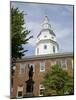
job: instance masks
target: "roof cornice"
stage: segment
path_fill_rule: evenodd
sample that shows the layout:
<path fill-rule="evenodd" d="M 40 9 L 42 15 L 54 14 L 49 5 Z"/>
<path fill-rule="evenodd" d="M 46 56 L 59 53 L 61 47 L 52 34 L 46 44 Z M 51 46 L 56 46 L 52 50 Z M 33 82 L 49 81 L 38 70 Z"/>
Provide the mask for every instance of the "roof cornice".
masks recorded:
<path fill-rule="evenodd" d="M 38 35 L 37 34 L 37 39 L 41 34 L 41 33 L 48 30 L 50 33 L 51 34 L 55 36 L 56 36 L 54 32 L 52 31 L 54 30 L 48 29 L 42 29 Z"/>
<path fill-rule="evenodd" d="M 45 41 L 50 42 L 51 42 L 57 45 L 59 49 L 59 46 L 57 42 L 58 41 L 56 41 L 49 39 L 42 39 L 44 40 L 39 40 L 39 42 L 35 45 L 39 45 L 40 43 L 44 43 Z"/>
<path fill-rule="evenodd" d="M 42 55 L 32 56 L 21 59 L 16 60 L 16 63 L 24 62 L 29 61 L 42 60 L 53 59 L 58 58 L 62 58 L 66 57 L 64 58 L 69 57 L 73 57 L 73 53 L 71 52 L 67 52 L 69 53 L 58 53 L 54 54 Z"/>

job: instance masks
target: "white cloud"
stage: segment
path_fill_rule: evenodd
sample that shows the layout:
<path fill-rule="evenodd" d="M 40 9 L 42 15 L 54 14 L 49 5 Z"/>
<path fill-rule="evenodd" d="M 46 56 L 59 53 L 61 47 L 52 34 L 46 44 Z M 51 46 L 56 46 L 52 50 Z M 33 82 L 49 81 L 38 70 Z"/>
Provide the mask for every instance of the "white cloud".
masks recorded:
<path fill-rule="evenodd" d="M 64 39 L 66 38 L 64 37 L 68 37 L 71 33 L 71 37 L 73 35 L 72 32 L 73 34 L 72 29 L 65 27 L 67 28 L 62 27 L 60 23 L 56 23 L 51 21 L 50 24 L 51 22 L 51 27 L 54 32 L 56 35 L 58 42 L 61 38 L 63 42 Z M 39 33 L 41 29 L 41 23 L 39 22 L 35 22 L 29 21 L 31 22 L 27 23 L 27 26 L 28 30 L 31 30 L 31 34 L 29 34 L 34 36 L 35 37 L 31 39 L 30 38 L 29 43 L 35 46 L 37 36 Z M 67 38 L 67 39 L 68 39 L 69 38 Z M 68 40 L 68 42 L 69 42 L 69 41 Z"/>
<path fill-rule="evenodd" d="M 66 27 L 61 24 L 63 23 L 59 23 L 51 21 L 50 23 L 51 25 L 52 30 L 53 30 L 56 35 L 58 43 L 59 43 L 60 51 L 70 51 L 71 50 L 70 45 L 72 46 L 73 42 L 72 44 L 73 33 L 72 31 L 73 31 L 71 26 L 71 28 L 68 26 Z M 41 29 L 41 24 L 43 23 L 36 21 L 33 22 L 33 21 L 28 22 L 30 23 L 26 23 L 26 25 L 29 31 L 30 30 L 31 30 L 31 34 L 29 34 L 34 36 L 35 37 L 29 40 L 29 44 L 30 44 L 35 48 L 36 43 L 35 45 L 37 36 L 38 35 Z M 63 41 L 68 41 L 66 43 Z M 66 39 L 66 37 L 67 37 L 67 38 Z M 70 41 L 70 42 L 69 43 L 69 41 Z M 65 49 L 65 47 L 66 47 L 66 48 Z"/>
<path fill-rule="evenodd" d="M 73 30 L 71 26 L 71 28 L 69 27 L 62 26 L 64 27 L 62 27 L 61 23 L 50 22 L 52 23 L 52 28 L 54 32 L 55 33 L 57 38 L 60 39 L 60 38 L 64 38 L 71 34 L 72 37 L 73 34 Z"/>
<path fill-rule="evenodd" d="M 41 27 L 40 23 L 38 23 L 30 21 L 31 22 L 27 23 L 26 28 L 27 26 L 28 30 L 32 30 L 31 31 L 30 35 L 33 35 L 33 38 L 29 40 L 29 43 L 33 45 L 35 45 L 36 41 L 36 38 L 40 31 Z"/>

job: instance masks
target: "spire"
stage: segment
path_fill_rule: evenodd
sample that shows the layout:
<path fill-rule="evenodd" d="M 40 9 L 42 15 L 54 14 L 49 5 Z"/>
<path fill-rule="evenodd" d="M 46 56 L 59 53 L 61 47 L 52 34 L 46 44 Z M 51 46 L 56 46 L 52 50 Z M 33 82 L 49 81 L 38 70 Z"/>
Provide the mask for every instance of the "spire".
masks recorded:
<path fill-rule="evenodd" d="M 50 26 L 48 16 L 45 16 L 42 26 L 42 29 L 50 29 L 51 28 L 51 24 Z"/>
<path fill-rule="evenodd" d="M 44 22 L 44 24 L 49 23 L 49 20 L 47 16 L 45 16 L 44 20 L 43 24 Z"/>

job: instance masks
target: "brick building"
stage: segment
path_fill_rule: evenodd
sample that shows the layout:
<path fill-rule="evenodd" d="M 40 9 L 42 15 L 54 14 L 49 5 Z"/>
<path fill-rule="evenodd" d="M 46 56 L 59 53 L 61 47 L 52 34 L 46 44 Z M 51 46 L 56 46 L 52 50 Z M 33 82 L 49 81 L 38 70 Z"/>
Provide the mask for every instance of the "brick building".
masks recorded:
<path fill-rule="evenodd" d="M 67 71 L 69 75 L 73 76 L 73 53 L 59 53 L 55 54 L 45 55 L 39 56 L 41 55 L 37 56 L 27 57 L 23 59 L 18 59 L 16 62 L 16 67 L 15 72 L 13 78 L 13 86 L 11 94 L 12 99 L 13 98 L 21 98 L 25 95 L 26 95 L 27 92 L 26 87 L 27 89 L 26 84 L 26 82 L 28 79 L 29 78 L 28 73 L 29 72 L 28 65 L 31 66 L 32 64 L 33 68 L 33 79 L 34 83 L 33 88 L 33 95 L 36 96 L 43 96 L 43 92 L 45 88 L 44 87 L 41 83 L 43 80 L 44 73 L 46 73 L 52 65 L 57 64 L 58 64 L 62 67 L 61 68 Z"/>
<path fill-rule="evenodd" d="M 14 69 L 15 71 L 13 77 L 13 84 L 11 88 L 11 98 L 18 98 L 29 97 L 31 92 L 29 94 L 28 91 L 30 87 L 30 84 L 28 90 L 27 88 L 27 83 L 29 79 L 29 67 L 33 66 L 33 78 L 32 78 L 33 80 L 31 84 L 33 84 L 33 96 L 45 96 L 43 95 L 44 93 L 45 88 L 42 83 L 42 82 L 44 79 L 44 75 L 49 69 L 52 65 L 57 64 L 61 66 L 61 68 L 67 71 L 69 75 L 73 76 L 73 53 L 58 53 L 59 49 L 59 45 L 56 39 L 56 35 L 55 34 L 51 28 L 51 26 L 49 22 L 49 20 L 47 16 L 46 15 L 42 24 L 42 28 L 40 32 L 37 37 L 36 44 L 35 52 L 35 56 L 25 57 L 27 58 L 21 59 L 16 60 L 16 69 Z"/>

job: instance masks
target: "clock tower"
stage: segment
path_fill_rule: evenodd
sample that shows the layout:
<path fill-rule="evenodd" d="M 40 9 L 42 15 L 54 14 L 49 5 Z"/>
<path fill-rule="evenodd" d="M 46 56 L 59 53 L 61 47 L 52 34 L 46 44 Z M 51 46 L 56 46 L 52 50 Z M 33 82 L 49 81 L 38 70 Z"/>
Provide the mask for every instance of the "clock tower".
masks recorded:
<path fill-rule="evenodd" d="M 46 15 L 42 24 L 42 28 L 39 34 L 38 34 L 36 42 L 35 55 L 39 55 L 52 54 L 58 53 L 59 46 L 56 40 L 56 36 L 52 29 L 51 28 L 51 24 L 50 26 L 49 20 L 47 16 Z"/>

